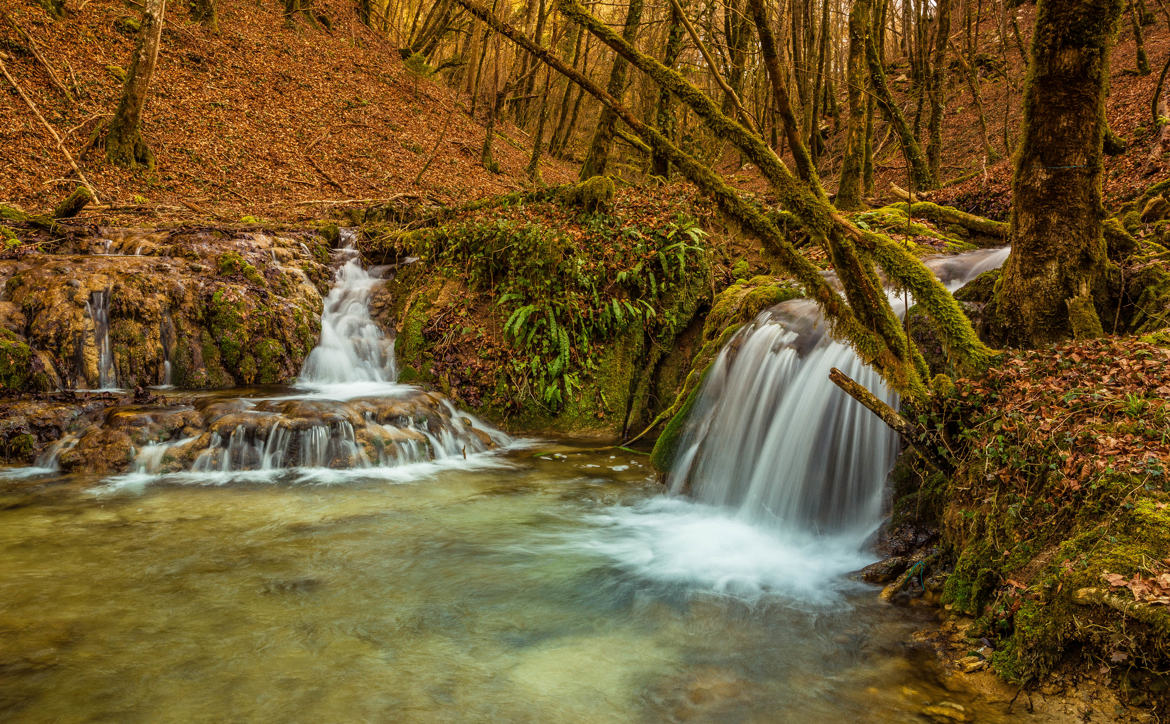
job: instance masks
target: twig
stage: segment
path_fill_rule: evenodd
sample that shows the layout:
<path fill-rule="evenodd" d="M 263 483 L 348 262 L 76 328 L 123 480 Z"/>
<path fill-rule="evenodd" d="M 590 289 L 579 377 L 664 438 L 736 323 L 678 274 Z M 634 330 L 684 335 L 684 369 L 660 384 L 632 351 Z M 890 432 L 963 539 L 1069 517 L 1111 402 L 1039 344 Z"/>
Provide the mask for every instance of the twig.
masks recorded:
<path fill-rule="evenodd" d="M 74 102 L 73 97 L 41 54 L 33 38 L 20 26 L 16 22 L 9 14 L 0 8 L 0 15 L 26 42 L 30 51 L 35 58 L 45 69 L 54 86 L 63 94 L 70 103 Z"/>
<path fill-rule="evenodd" d="M 317 161 L 307 154 L 304 155 L 310 163 L 330 184 L 334 186 L 343 193 L 348 194 L 348 191 L 335 179 L 317 163 Z"/>
<path fill-rule="evenodd" d="M 95 203 L 98 202 L 98 194 L 82 172 L 56 131 L 45 119 L 31 99 L 8 71 L 3 54 L 0 54 L 0 71 L 15 89 L 35 115 L 56 141 L 57 148 L 61 150 L 80 180 L 93 195 Z"/>
<path fill-rule="evenodd" d="M 441 142 L 446 136 L 449 125 L 454 113 L 454 106 L 451 106 L 443 125 L 436 137 L 428 159 L 416 176 L 411 186 L 417 186 L 420 182 L 423 176 L 433 163 L 437 155 Z"/>

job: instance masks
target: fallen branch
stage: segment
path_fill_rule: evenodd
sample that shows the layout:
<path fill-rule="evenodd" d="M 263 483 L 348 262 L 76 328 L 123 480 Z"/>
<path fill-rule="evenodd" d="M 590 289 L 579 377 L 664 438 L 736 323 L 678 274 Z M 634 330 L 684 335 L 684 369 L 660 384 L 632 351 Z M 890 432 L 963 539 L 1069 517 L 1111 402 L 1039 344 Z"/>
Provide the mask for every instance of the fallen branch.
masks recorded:
<path fill-rule="evenodd" d="M 41 123 L 56 141 L 57 148 L 61 150 L 81 182 L 92 193 L 94 202 L 98 201 L 97 192 L 84 175 L 56 131 L 45 119 L 31 99 L 8 71 L 7 67 L 4 61 L 5 55 L 0 52 L 0 71 L 13 87 L 36 116 Z"/>
<path fill-rule="evenodd" d="M 305 157 L 316 170 L 332 185 L 343 193 L 348 194 L 348 191 L 335 179 L 317 163 L 317 161 L 310 156 L 306 154 Z"/>
<path fill-rule="evenodd" d="M 845 392 L 875 414 L 888 426 L 900 435 L 906 443 L 915 448 L 926 462 L 938 470 L 945 471 L 951 467 L 943 460 L 927 445 L 921 443 L 921 431 L 908 420 L 887 404 L 878 398 L 870 391 L 834 366 L 829 373 L 830 380 Z"/>
<path fill-rule="evenodd" d="M 1004 239 L 1008 238 L 1010 231 L 1010 224 L 1003 222 L 999 222 L 965 212 L 950 206 L 945 206 L 922 200 L 918 197 L 891 183 L 890 187 L 894 194 L 909 205 L 908 211 L 910 216 L 925 218 L 938 223 L 956 224 L 978 234 Z"/>

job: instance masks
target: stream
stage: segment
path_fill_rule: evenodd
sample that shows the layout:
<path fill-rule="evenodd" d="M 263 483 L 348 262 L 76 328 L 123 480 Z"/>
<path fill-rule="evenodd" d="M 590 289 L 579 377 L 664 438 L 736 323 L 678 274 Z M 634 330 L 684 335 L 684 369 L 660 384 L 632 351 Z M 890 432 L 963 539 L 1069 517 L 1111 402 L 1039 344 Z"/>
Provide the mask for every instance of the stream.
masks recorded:
<path fill-rule="evenodd" d="M 845 715 L 872 721 L 904 721 L 935 700 L 963 701 L 934 684 L 932 653 L 906 647 L 909 636 L 926 618 L 876 601 L 876 590 L 842 574 L 873 560 L 863 553 L 816 551 L 816 540 L 790 540 L 703 504 L 662 496 L 639 457 L 547 445 L 497 454 L 474 469 L 424 470 L 416 480 L 355 476 L 336 484 L 249 482 L 211 485 L 162 478 L 141 490 L 112 489 L 107 481 L 45 476 L 37 486 L 8 486 L 0 498 L 0 653 L 0 713 L 9 721 L 273 721 L 448 720 L 469 721 L 825 721 Z"/>
<path fill-rule="evenodd" d="M 342 248 L 335 285 L 324 302 L 321 339 L 293 388 L 175 394 L 175 404 L 119 412 L 143 424 L 181 414 L 190 434 L 139 446 L 129 473 L 105 477 L 55 472 L 55 456 L 77 439 L 59 440 L 34 468 L 0 470 L 0 716 L 8 721 L 793 721 L 908 721 L 938 702 L 958 702 L 987 722 L 998 719 L 964 694 L 944 689 L 932 649 L 911 645 L 913 631 L 930 626 L 931 611 L 890 607 L 850 574 L 876 560 L 868 546 L 881 520 L 883 492 L 896 441 L 881 423 L 832 390 L 826 366 L 849 366 L 852 353 L 826 336 L 815 310 L 791 302 L 764 313 L 724 349 L 699 397 L 667 490 L 638 453 L 511 438 L 437 395 L 395 382 L 393 344 L 369 318 L 369 297 L 379 280 Z M 979 252 L 960 263 L 955 283 L 1002 259 Z"/>

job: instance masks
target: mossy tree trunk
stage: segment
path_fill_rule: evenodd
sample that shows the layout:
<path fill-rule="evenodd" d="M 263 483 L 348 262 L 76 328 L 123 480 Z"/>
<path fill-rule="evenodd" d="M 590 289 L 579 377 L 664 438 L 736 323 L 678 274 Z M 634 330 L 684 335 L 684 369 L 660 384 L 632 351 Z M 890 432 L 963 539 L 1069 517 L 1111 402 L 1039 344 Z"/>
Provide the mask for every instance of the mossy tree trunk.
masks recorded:
<path fill-rule="evenodd" d="M 603 106 L 588 152 L 580 173 L 581 180 L 605 174 L 612 148 L 618 116 L 609 106 Z M 618 55 L 614 60 L 606 90 L 611 96 L 620 99 L 625 91 L 628 69 L 628 62 Z M 636 37 L 640 22 L 643 5 L 643 0 L 630 0 L 621 37 L 631 44 Z"/>
<path fill-rule="evenodd" d="M 1132 0 L 1129 4 L 1129 13 L 1136 46 L 1136 69 L 1139 75 L 1147 75 L 1151 72 L 1151 68 L 1145 46 L 1140 13 L 1136 3 Z"/>
<path fill-rule="evenodd" d="M 64 16 L 66 9 L 66 0 L 39 0 L 39 5 L 51 16 L 55 18 L 60 18 Z"/>
<path fill-rule="evenodd" d="M 784 133 L 793 156 L 798 176 L 806 183 L 815 188 L 820 186 L 818 175 L 810 154 L 801 137 L 800 128 L 788 89 L 785 71 L 780 61 L 777 43 L 772 30 L 767 10 L 762 0 L 748 0 L 760 42 L 761 53 L 772 90 L 774 102 L 781 119 Z"/>
<path fill-rule="evenodd" d="M 108 127 L 105 139 L 106 156 L 110 162 L 130 168 L 153 167 L 154 163 L 153 155 L 141 135 L 141 122 L 158 56 L 165 11 L 165 0 L 146 0 L 138 41 L 124 87 L 122 97 L 114 117 Z"/>
<path fill-rule="evenodd" d="M 882 61 L 874 38 L 877 28 L 870 32 L 865 45 L 867 62 L 873 91 L 877 102 L 887 119 L 891 123 L 898 138 L 904 155 L 910 167 L 910 175 L 916 191 L 932 189 L 937 188 L 937 182 L 931 173 L 930 166 L 917 140 L 913 131 L 893 97 L 888 85 Z"/>
<path fill-rule="evenodd" d="M 1123 0 L 1039 0 L 1024 99 L 1024 128 L 1013 179 L 1012 252 L 1005 266 L 996 304 L 1005 342 L 1026 346 L 1038 346 L 1068 337 L 1075 326 L 1069 315 L 1074 308 L 1083 312 L 1085 305 L 1068 303 L 1098 289 L 1105 269 L 1106 249 L 1101 226 L 1105 215 L 1101 199 L 1102 149 L 1106 126 L 1104 103 L 1108 81 L 1109 57 Z"/>
<path fill-rule="evenodd" d="M 930 108 L 930 114 L 928 123 L 927 158 L 932 176 L 937 180 L 941 179 L 942 135 L 942 125 L 945 106 L 945 68 L 947 45 L 950 33 L 950 0 L 937 0 L 937 26 L 935 30 L 935 43 L 928 72 L 927 92 Z"/>
<path fill-rule="evenodd" d="M 218 19 L 217 0 L 189 0 L 189 5 L 190 15 L 192 19 L 202 24 L 206 27 L 214 31 L 218 29 Z M 366 11 L 364 22 L 368 23 L 368 3 L 365 5 Z"/>
<path fill-rule="evenodd" d="M 664 51 L 663 64 L 669 68 L 674 68 L 682 49 L 685 31 L 679 11 L 672 4 L 669 19 L 666 47 Z M 661 87 L 657 104 L 655 121 L 659 131 L 669 139 L 673 139 L 675 124 L 672 95 L 665 89 Z M 651 173 L 668 180 L 670 172 L 670 163 L 668 157 L 655 150 L 651 157 Z"/>
<path fill-rule="evenodd" d="M 868 31 L 871 13 L 871 0 L 855 0 L 849 16 L 848 26 L 849 44 L 847 64 L 847 97 L 849 113 L 847 136 L 840 181 L 836 198 L 836 206 L 847 211 L 863 207 L 862 175 L 865 160 L 868 105 L 866 99 L 867 77 L 864 55 L 864 45 Z"/>

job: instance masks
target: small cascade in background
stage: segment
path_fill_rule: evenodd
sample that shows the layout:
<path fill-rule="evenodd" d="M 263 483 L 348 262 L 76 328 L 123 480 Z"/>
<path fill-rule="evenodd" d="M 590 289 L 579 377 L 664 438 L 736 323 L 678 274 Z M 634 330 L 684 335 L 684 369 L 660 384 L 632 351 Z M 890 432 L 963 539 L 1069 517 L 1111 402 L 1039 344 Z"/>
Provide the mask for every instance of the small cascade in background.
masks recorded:
<path fill-rule="evenodd" d="M 370 316 L 369 304 L 373 291 L 383 281 L 360 266 L 360 255 L 353 245 L 354 237 L 352 230 L 342 230 L 343 247 L 337 251 L 345 260 L 336 273 L 335 283 L 324 301 L 321 323 L 321 340 L 305 361 L 299 380 L 300 384 L 309 386 L 354 383 L 394 383 L 397 378 L 394 359 L 393 340 L 386 338 Z"/>
<path fill-rule="evenodd" d="M 94 341 L 98 356 L 99 389 L 108 390 L 118 388 L 113 359 L 111 342 L 109 336 L 109 290 L 95 290 L 90 293 L 86 306 L 87 312 L 94 324 Z"/>
<path fill-rule="evenodd" d="M 444 459 L 460 460 L 510 443 L 509 437 L 457 408 L 440 395 L 404 386 L 401 395 L 345 401 L 293 398 L 258 400 L 240 399 L 209 403 L 199 410 L 208 430 L 201 435 L 144 446 L 135 457 L 134 472 L 157 474 L 187 469 L 197 472 L 277 471 L 298 468 L 367 469 L 396 467 Z"/>
<path fill-rule="evenodd" d="M 335 285 L 324 300 L 320 344 L 309 353 L 297 383 L 306 391 L 281 397 L 221 399 L 197 404 L 202 434 L 146 445 L 137 450 L 132 472 L 148 475 L 171 474 L 186 471 L 193 475 L 260 473 L 264 476 L 290 470 L 313 470 L 318 478 L 324 470 L 368 472 L 441 461 L 463 466 L 469 457 L 511 444 L 510 437 L 456 407 L 442 395 L 407 385 L 397 385 L 392 341 L 386 338 L 370 316 L 369 301 L 380 279 L 362 268 L 352 232 L 343 231 L 342 263 L 337 272 Z M 171 367 L 164 366 L 167 385 Z"/>
<path fill-rule="evenodd" d="M 893 465 L 898 443 L 896 433 L 829 381 L 829 369 L 837 367 L 895 407 L 898 397 L 888 390 L 878 374 L 864 364 L 847 345 L 833 339 L 817 307 L 809 300 L 797 299 L 772 307 L 734 336 L 711 366 L 680 444 L 679 455 L 669 476 L 672 493 L 688 493 L 699 502 L 735 511 L 740 517 L 779 529 L 845 535 L 861 543 L 873 532 L 880 520 L 886 477 Z M 1006 248 L 937 258 L 925 262 L 952 291 L 985 271 L 999 267 L 1009 254 Z M 901 298 L 890 293 L 896 309 L 905 312 Z"/>
<path fill-rule="evenodd" d="M 33 466 L 37 469 L 53 471 L 59 470 L 60 466 L 59 461 L 60 457 L 63 453 L 67 452 L 77 445 L 78 439 L 76 435 L 70 434 L 50 444 L 36 459 Z"/>

